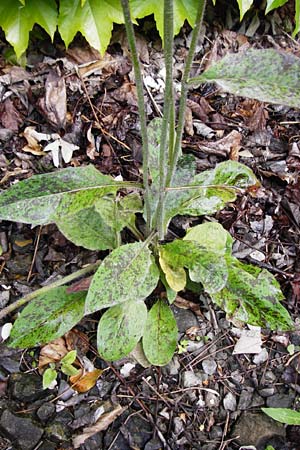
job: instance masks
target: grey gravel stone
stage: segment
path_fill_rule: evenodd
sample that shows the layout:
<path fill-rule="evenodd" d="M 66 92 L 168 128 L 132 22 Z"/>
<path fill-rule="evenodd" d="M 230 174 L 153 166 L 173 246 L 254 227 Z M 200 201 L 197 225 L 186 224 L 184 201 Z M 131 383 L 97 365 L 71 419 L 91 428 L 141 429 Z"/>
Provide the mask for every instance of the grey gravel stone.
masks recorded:
<path fill-rule="evenodd" d="M 45 424 L 48 421 L 54 416 L 56 409 L 54 404 L 49 402 L 47 402 L 41 405 L 41 406 L 37 411 L 37 416 L 41 422 Z"/>
<path fill-rule="evenodd" d="M 210 375 L 214 374 L 217 368 L 217 365 L 215 361 L 211 358 L 210 358 L 202 361 L 202 365 L 203 369 L 206 374 Z"/>
<path fill-rule="evenodd" d="M 253 362 L 258 365 L 263 363 L 268 360 L 268 351 L 264 348 L 262 351 L 253 357 Z"/>
<path fill-rule="evenodd" d="M 172 306 L 173 313 L 177 323 L 178 329 L 180 333 L 185 333 L 187 329 L 188 329 L 194 326 L 197 327 L 199 324 L 197 319 L 195 315 L 192 311 L 185 309 L 179 308 L 175 306 Z"/>
<path fill-rule="evenodd" d="M 211 409 L 216 408 L 219 406 L 220 401 L 220 397 L 213 393 L 208 391 L 208 392 L 205 393 L 205 404 L 207 407 Z"/>
<path fill-rule="evenodd" d="M 43 429 L 39 425 L 34 423 L 31 418 L 26 418 L 15 415 L 8 410 L 5 410 L 1 416 L 0 423 L 0 429 L 4 435 L 6 437 L 12 441 L 14 445 L 13 449 L 18 448 L 22 450 L 31 450 L 37 445 L 41 438 L 43 434 Z"/>
<path fill-rule="evenodd" d="M 221 427 L 216 425 L 217 426 L 213 426 L 209 434 L 210 439 L 212 440 L 221 438 L 223 434 L 223 431 Z"/>
<path fill-rule="evenodd" d="M 258 391 L 261 396 L 265 398 L 268 397 L 273 396 L 275 392 L 275 388 L 273 387 L 265 387 L 267 388 L 263 388 Z"/>
<path fill-rule="evenodd" d="M 237 436 L 237 442 L 241 445 L 254 445 L 255 447 L 259 447 L 261 442 L 264 442 L 268 438 L 272 437 L 275 435 L 279 437 L 285 437 L 285 430 L 284 425 L 271 419 L 265 414 L 243 413 L 241 417 L 233 427 L 232 436 Z"/>
<path fill-rule="evenodd" d="M 239 410 L 244 410 L 248 409 L 251 403 L 253 396 L 254 389 L 252 388 L 247 388 L 249 389 L 244 389 L 242 390 L 239 398 L 238 407 Z"/>
<path fill-rule="evenodd" d="M 265 403 L 265 401 L 256 391 L 253 396 L 253 398 L 251 404 L 251 408 L 252 408 L 264 405 Z"/>
<path fill-rule="evenodd" d="M 267 384 L 271 384 L 276 382 L 277 378 L 273 371 L 269 370 L 265 372 L 264 378 L 264 382 Z"/>
<path fill-rule="evenodd" d="M 202 378 L 198 376 L 195 372 L 191 371 L 186 371 L 182 373 L 182 384 L 184 388 L 185 388 L 202 385 Z"/>
<path fill-rule="evenodd" d="M 165 366 L 162 369 L 163 374 L 165 374 L 173 376 L 177 376 L 179 372 L 180 368 L 180 365 L 179 360 L 177 356 L 174 356 L 170 362 Z"/>
<path fill-rule="evenodd" d="M 266 402 L 268 407 L 285 408 L 290 408 L 293 404 L 295 397 L 294 395 L 282 394 L 276 394 L 268 398 Z"/>
<path fill-rule="evenodd" d="M 231 411 L 235 411 L 236 409 L 236 397 L 230 392 L 228 392 L 225 396 L 223 400 L 223 405 L 226 410 Z"/>

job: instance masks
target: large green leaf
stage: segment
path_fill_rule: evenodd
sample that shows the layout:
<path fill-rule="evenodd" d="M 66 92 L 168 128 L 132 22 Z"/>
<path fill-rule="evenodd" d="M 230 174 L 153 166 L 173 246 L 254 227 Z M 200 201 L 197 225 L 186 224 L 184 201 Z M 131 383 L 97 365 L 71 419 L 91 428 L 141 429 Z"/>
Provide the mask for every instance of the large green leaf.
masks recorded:
<path fill-rule="evenodd" d="M 289 425 L 300 425 L 300 412 L 287 408 L 261 408 L 263 412 L 273 419 L 282 423 Z"/>
<path fill-rule="evenodd" d="M 227 55 L 220 61 L 210 67 L 199 76 L 190 80 L 190 83 L 196 83 L 209 81 L 218 83 L 222 89 L 231 93 L 238 95 L 257 99 L 261 101 L 281 104 L 293 107 L 299 108 L 300 100 L 300 59 L 290 53 L 279 52 L 273 49 L 258 50 L 252 49 L 245 52 Z"/>
<path fill-rule="evenodd" d="M 166 209 L 165 215 L 166 217 L 166 226 L 170 219 L 176 215 L 190 215 L 195 216 L 212 214 L 221 209 L 229 202 L 235 201 L 237 194 L 237 190 L 247 188 L 254 185 L 258 185 L 259 183 L 252 171 L 246 166 L 234 161 L 226 161 L 217 165 L 214 169 L 205 171 L 193 177 L 192 181 L 185 184 L 187 185 L 175 185 L 167 192 Z M 188 171 L 178 168 L 178 178 L 182 179 L 181 172 L 185 173 Z M 192 164 L 191 173 L 193 176 L 194 167 Z"/>
<path fill-rule="evenodd" d="M 107 193 L 115 193 L 119 188 L 128 186 L 131 183 L 117 182 L 109 176 L 102 174 L 91 165 L 90 166 L 75 168 L 69 168 L 47 174 L 37 175 L 13 185 L 0 195 L 0 218 L 2 219 L 30 223 L 34 225 L 50 223 L 59 220 L 66 215 L 75 213 L 94 204 L 96 199 Z"/>
<path fill-rule="evenodd" d="M 176 348 L 178 331 L 175 318 L 169 306 L 160 298 L 154 305 L 149 312 L 143 337 L 143 347 L 146 357 L 153 365 L 162 366 L 166 365 L 171 360 Z"/>
<path fill-rule="evenodd" d="M 159 276 L 159 271 L 153 260 L 150 250 L 142 243 L 136 243 L 124 245 L 112 251 L 110 255 L 106 257 L 94 276 L 88 292 L 85 308 L 87 315 L 103 308 L 131 300 L 134 296 L 135 301 L 145 299 L 153 291 L 157 284 Z"/>
<path fill-rule="evenodd" d="M 267 14 L 274 9 L 278 8 L 285 4 L 289 0 L 267 0 L 266 10 L 266 14 Z"/>
<path fill-rule="evenodd" d="M 91 250 L 103 250 L 116 248 L 117 244 L 116 233 L 103 219 L 101 215 L 96 211 L 94 207 L 86 208 L 74 214 L 70 214 L 63 216 L 59 219 L 56 219 L 56 223 L 59 229 L 64 235 L 64 236 L 75 244 Z"/>
<path fill-rule="evenodd" d="M 163 12 L 164 4 L 162 1 L 152 0 L 130 0 L 131 11 L 133 18 L 142 18 L 148 15 L 154 14 L 155 21 L 159 32 L 161 37 L 163 37 Z M 198 3 L 198 0 L 174 0 L 174 35 L 178 34 L 185 20 L 189 22 L 192 27 L 195 21 Z"/>
<path fill-rule="evenodd" d="M 242 263 L 232 256 L 226 256 L 228 268 L 228 277 L 226 285 L 221 291 L 211 294 L 213 301 L 227 313 L 229 319 L 233 320 L 237 323 L 241 322 L 264 327 L 274 330 L 289 330 L 293 328 L 293 323 L 287 311 L 279 302 L 284 298 L 280 288 L 279 284 L 270 272 L 251 266 Z"/>
<path fill-rule="evenodd" d="M 49 35 L 53 38 L 57 23 L 57 9 L 55 0 L 26 0 L 26 6 L 20 5 L 19 0 L 1 0 L 0 5 L 0 26 L 4 31 L 8 42 L 13 46 L 18 58 L 24 53 L 28 45 L 29 33 L 32 29 L 35 23 L 41 25 L 46 30 Z"/>
<path fill-rule="evenodd" d="M 76 325 L 80 321 L 84 315 L 85 292 L 81 292 L 66 294 L 67 287 L 59 287 L 51 290 L 45 294 L 39 296 L 30 302 L 23 310 L 15 322 L 12 329 L 9 340 L 9 346 L 14 347 L 25 348 L 49 342 L 63 335 Z"/>
<path fill-rule="evenodd" d="M 130 194 L 118 200 L 114 195 L 101 197 L 94 200 L 94 195 L 91 200 L 95 202 L 91 207 L 81 209 L 78 211 L 74 211 L 76 204 L 71 209 L 60 208 L 61 214 L 56 213 L 55 222 L 62 233 L 71 241 L 77 245 L 82 246 L 91 250 L 103 250 L 116 248 L 120 242 L 119 235 L 120 231 L 127 226 L 135 229 L 135 213 L 142 211 L 142 202 L 139 194 Z M 89 196 L 90 192 L 83 192 Z"/>
<path fill-rule="evenodd" d="M 60 0 L 60 4 L 58 22 L 59 31 L 66 45 L 69 45 L 78 31 L 80 31 L 90 44 L 92 46 L 103 54 L 105 51 L 110 41 L 113 23 L 123 23 L 123 13 L 119 0 L 86 0 L 84 3 L 79 0 Z"/>
<path fill-rule="evenodd" d="M 99 354 L 106 360 L 111 361 L 117 360 L 129 354 L 135 347 L 143 334 L 147 318 L 147 308 L 144 302 L 138 302 L 131 300 L 118 305 L 113 306 L 106 311 L 101 318 L 98 326 L 97 339 L 97 345 Z"/>

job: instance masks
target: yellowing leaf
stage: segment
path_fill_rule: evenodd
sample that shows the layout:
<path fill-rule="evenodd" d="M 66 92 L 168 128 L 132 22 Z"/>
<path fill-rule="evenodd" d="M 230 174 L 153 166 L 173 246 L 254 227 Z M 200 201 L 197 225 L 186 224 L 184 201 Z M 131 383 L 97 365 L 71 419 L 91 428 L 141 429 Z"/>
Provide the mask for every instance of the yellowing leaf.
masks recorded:
<path fill-rule="evenodd" d="M 177 292 L 178 292 L 184 289 L 186 284 L 186 273 L 183 267 L 175 268 L 173 268 L 165 261 L 160 252 L 159 261 L 161 268 L 165 274 L 166 279 L 171 289 L 172 289 Z"/>
<path fill-rule="evenodd" d="M 88 391 L 93 387 L 95 386 L 97 380 L 103 372 L 103 370 L 98 369 L 94 369 L 93 371 L 85 373 L 84 375 L 81 374 L 70 377 L 70 383 L 72 384 L 72 388 L 73 388 L 78 392 L 83 393 Z"/>

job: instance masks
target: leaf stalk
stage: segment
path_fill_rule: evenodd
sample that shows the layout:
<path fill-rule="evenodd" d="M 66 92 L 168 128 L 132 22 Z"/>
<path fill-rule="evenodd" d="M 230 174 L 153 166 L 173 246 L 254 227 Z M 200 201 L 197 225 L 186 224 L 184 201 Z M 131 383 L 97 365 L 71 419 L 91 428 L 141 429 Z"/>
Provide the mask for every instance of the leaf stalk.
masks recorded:
<path fill-rule="evenodd" d="M 136 84 L 137 93 L 138 109 L 140 121 L 142 141 L 143 161 L 143 183 L 145 191 L 144 197 L 145 205 L 146 224 L 147 234 L 150 232 L 150 215 L 151 213 L 149 197 L 150 190 L 148 173 L 149 169 L 149 147 L 147 129 L 147 121 L 143 85 L 143 78 L 140 64 L 137 49 L 133 25 L 130 12 L 129 0 L 121 0 L 121 4 L 122 6 L 128 43 L 131 54 L 131 58 L 133 66 Z"/>

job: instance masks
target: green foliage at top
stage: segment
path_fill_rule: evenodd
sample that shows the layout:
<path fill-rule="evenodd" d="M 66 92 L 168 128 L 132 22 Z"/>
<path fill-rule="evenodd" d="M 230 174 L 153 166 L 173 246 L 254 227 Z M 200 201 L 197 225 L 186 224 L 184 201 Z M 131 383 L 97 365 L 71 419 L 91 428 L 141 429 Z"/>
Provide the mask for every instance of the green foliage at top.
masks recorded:
<path fill-rule="evenodd" d="M 4 30 L 7 40 L 13 47 L 18 58 L 25 52 L 28 45 L 29 33 L 35 24 L 42 26 L 52 39 L 57 26 L 66 47 L 71 43 L 77 32 L 81 32 L 90 44 L 103 54 L 109 44 L 114 23 L 124 23 L 123 13 L 120 0 L 59 0 L 58 9 L 55 0 L 1 0 L 0 9 L 0 26 Z M 161 37 L 163 37 L 163 1 L 151 0 L 130 0 L 132 18 L 137 19 L 153 14 Z M 174 35 L 178 34 L 185 20 L 193 27 L 195 22 L 198 0 L 174 0 Z M 237 0 L 240 12 L 241 21 L 245 14 L 253 6 L 253 0 Z M 267 0 L 266 14 L 275 9 L 285 4 L 288 0 Z M 296 11 L 295 18 L 296 25 L 294 35 L 298 33 L 300 25 L 300 15 L 299 0 L 295 0 Z"/>
<path fill-rule="evenodd" d="M 276 103 L 298 108 L 300 104 L 300 59 L 292 54 L 279 52 L 273 49 L 258 50 L 250 49 L 244 53 L 230 54 L 226 55 L 220 62 L 214 64 L 199 76 L 190 80 L 190 84 L 202 82 L 217 82 L 220 87 L 226 91 L 234 94 L 246 97 L 255 98 L 261 101 Z"/>

